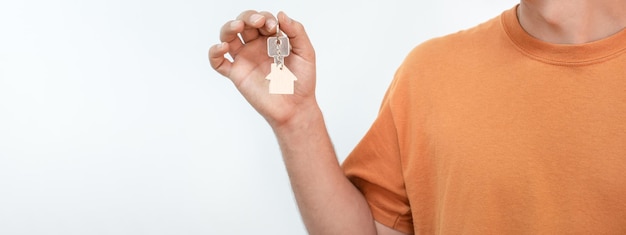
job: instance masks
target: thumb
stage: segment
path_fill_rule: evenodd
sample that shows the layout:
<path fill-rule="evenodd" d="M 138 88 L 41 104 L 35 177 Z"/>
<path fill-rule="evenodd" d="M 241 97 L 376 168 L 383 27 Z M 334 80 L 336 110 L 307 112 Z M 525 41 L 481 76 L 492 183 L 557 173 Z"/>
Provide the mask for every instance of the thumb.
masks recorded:
<path fill-rule="evenodd" d="M 315 53 L 312 45 L 308 36 L 305 31 L 304 26 L 300 23 L 288 17 L 285 13 L 281 11 L 277 16 L 279 22 L 280 28 L 286 35 L 289 38 L 293 53 L 302 57 L 310 61 L 315 61 Z"/>

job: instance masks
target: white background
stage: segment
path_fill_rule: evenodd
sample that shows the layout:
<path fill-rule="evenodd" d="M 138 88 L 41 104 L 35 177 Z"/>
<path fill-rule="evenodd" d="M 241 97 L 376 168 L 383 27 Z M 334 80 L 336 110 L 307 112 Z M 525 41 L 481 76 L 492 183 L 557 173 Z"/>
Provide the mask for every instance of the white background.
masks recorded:
<path fill-rule="evenodd" d="M 375 117 L 382 97 L 397 67 L 412 48 L 423 41 L 470 27 L 494 17 L 517 4 L 514 0 L 468 1 L 455 0 L 435 1 L 252 1 L 151 1 L 131 0 L 83 1 L 2 1 L 0 5 L 0 234 L 306 234 L 297 211 L 274 135 L 266 123 L 240 96 L 229 81 L 212 70 L 207 62 L 207 48 L 218 42 L 220 26 L 246 9 L 266 10 L 275 13 L 282 10 L 305 25 L 316 49 L 318 61 L 318 98 L 339 157 L 342 161 L 367 130 Z"/>

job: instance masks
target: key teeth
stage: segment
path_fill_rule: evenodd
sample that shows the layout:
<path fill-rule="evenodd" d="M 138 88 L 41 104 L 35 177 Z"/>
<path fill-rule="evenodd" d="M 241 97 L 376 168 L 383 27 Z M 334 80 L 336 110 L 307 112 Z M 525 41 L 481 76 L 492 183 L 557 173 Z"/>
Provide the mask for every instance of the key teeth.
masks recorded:
<path fill-rule="evenodd" d="M 284 64 L 284 57 L 283 57 L 279 55 L 280 56 L 276 56 L 272 57 L 274 58 L 274 64 L 280 65 Z"/>

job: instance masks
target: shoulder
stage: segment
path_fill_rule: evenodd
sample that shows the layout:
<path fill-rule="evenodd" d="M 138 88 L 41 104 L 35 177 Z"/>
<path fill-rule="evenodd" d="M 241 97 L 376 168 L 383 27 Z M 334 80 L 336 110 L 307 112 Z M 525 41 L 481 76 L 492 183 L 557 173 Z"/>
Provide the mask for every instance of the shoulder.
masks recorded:
<path fill-rule="evenodd" d="M 509 56 L 512 45 L 503 27 L 502 14 L 473 27 L 440 37 L 433 38 L 422 43 L 413 48 L 408 54 L 398 69 L 396 74 L 396 78 L 402 80 L 412 80 L 406 82 L 415 82 L 415 80 L 450 79 L 456 77 L 460 74 L 475 71 L 478 69 L 488 69 L 488 67 L 496 66 L 502 58 Z"/>
<path fill-rule="evenodd" d="M 457 85 L 467 80 L 467 75 L 487 69 L 497 62 L 503 51 L 501 47 L 507 47 L 508 40 L 502 25 L 500 15 L 471 28 L 428 40 L 414 47 L 406 57 L 396 72 L 391 88 L 390 95 L 401 97 L 418 95 L 430 97 L 433 92 Z"/>
<path fill-rule="evenodd" d="M 488 50 L 491 41 L 500 39 L 505 35 L 499 15 L 485 22 L 468 29 L 461 30 L 457 32 L 443 36 L 430 39 L 416 46 L 410 52 L 405 59 L 405 63 L 411 64 L 415 63 L 431 61 L 440 61 L 443 59 L 453 58 L 457 59 L 461 56 L 470 56 L 475 53 L 484 50 Z M 464 55 L 464 53 L 471 53 L 468 55 Z"/>

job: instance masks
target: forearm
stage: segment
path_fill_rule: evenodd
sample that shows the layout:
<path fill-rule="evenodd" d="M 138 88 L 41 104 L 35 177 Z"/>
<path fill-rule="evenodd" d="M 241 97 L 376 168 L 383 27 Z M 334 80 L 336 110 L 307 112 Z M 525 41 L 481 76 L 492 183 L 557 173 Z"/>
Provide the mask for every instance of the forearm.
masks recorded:
<path fill-rule="evenodd" d="M 325 125 L 322 114 L 317 105 L 310 105 L 309 110 L 303 111 L 293 117 L 289 123 L 273 127 L 278 139 L 294 193 L 304 222 L 310 234 L 375 234 L 374 222 L 367 204 L 363 196 L 345 176 L 339 164 Z"/>

